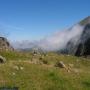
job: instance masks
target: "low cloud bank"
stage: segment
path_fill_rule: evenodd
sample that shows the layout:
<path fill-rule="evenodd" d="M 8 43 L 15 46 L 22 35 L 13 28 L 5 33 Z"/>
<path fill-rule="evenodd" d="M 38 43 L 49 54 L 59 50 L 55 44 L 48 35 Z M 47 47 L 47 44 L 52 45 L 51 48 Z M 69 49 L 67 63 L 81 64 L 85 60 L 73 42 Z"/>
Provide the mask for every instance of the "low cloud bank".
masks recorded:
<path fill-rule="evenodd" d="M 49 51 L 53 51 L 63 49 L 71 39 L 75 39 L 73 41 L 75 42 L 79 39 L 81 34 L 82 34 L 83 30 L 84 27 L 83 27 L 78 24 L 69 29 L 60 31 L 56 33 L 54 33 L 54 34 L 50 36 L 45 38 L 38 41 L 30 41 L 16 42 L 16 44 L 13 44 L 15 48 L 23 48 L 23 49 L 27 48 L 31 48 L 38 47 L 44 50 Z"/>

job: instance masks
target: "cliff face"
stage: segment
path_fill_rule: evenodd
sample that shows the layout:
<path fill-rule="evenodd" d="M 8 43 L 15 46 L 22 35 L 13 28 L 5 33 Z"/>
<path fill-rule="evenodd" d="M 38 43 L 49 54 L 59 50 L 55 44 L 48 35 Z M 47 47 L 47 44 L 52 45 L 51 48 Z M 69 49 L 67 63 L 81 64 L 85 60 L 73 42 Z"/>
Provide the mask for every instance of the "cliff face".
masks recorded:
<path fill-rule="evenodd" d="M 82 20 L 79 24 L 83 26 L 84 28 L 82 34 L 81 33 L 80 37 L 77 42 L 74 42 L 74 41 L 76 37 L 71 39 L 67 44 L 64 50 L 62 51 L 66 53 L 66 54 L 70 54 L 78 56 L 85 56 L 90 55 L 90 17 L 85 18 L 87 19 Z"/>
<path fill-rule="evenodd" d="M 87 24 L 85 27 L 83 32 L 80 38 L 79 44 L 77 50 L 75 54 L 75 55 L 79 56 L 77 55 L 82 55 L 80 56 L 84 55 L 87 56 L 85 55 L 90 55 L 90 24 Z"/>
<path fill-rule="evenodd" d="M 10 51 L 14 50 L 11 46 L 7 39 L 3 37 L 0 37 L 0 51 L 4 51 L 2 50 L 6 51 Z"/>

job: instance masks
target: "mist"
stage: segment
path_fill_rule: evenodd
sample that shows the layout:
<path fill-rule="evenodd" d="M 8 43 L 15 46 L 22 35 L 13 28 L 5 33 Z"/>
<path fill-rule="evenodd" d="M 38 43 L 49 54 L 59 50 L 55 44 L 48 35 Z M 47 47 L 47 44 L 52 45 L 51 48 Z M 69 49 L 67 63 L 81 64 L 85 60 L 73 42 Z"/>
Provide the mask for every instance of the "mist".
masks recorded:
<path fill-rule="evenodd" d="M 69 29 L 60 31 L 56 33 L 55 33 L 49 37 L 43 39 L 39 41 L 39 47 L 43 48 L 45 50 L 50 51 L 59 50 L 65 48 L 65 47 L 70 40 L 73 39 L 72 41 L 74 41 L 74 43 L 78 41 L 80 37 L 81 33 L 82 35 L 83 29 L 84 27 L 81 26 L 77 24 L 78 25 L 76 25 Z"/>
<path fill-rule="evenodd" d="M 25 40 L 27 41 L 16 42 L 13 44 L 15 48 L 23 48 L 21 49 L 30 48 L 41 48 L 42 50 L 51 51 L 59 50 L 65 48 L 68 42 L 72 39 L 74 40 L 72 40 L 74 43 L 78 41 L 83 31 L 83 29 L 84 27 L 78 24 L 77 24 L 75 25 L 71 28 L 65 30 L 61 30 L 57 32 L 56 32 L 50 36 L 44 38 L 37 41 L 29 41 Z"/>

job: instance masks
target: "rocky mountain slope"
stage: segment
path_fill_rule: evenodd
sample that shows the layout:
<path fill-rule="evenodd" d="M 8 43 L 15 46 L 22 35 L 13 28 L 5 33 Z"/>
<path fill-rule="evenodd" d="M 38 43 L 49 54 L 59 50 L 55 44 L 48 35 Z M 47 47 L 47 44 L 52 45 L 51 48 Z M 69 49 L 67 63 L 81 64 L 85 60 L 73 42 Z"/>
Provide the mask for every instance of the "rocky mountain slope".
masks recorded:
<path fill-rule="evenodd" d="M 63 49 L 63 53 L 70 54 L 78 56 L 85 56 L 90 55 L 90 16 L 86 18 L 79 23 L 79 25 L 83 26 L 84 27 L 82 33 L 78 39 L 77 41 L 74 41 L 77 37 L 72 38 L 67 44 L 65 48 Z"/>
<path fill-rule="evenodd" d="M 4 50 L 5 51 L 9 51 L 13 50 L 13 48 L 5 37 L 0 37 L 0 51 Z"/>

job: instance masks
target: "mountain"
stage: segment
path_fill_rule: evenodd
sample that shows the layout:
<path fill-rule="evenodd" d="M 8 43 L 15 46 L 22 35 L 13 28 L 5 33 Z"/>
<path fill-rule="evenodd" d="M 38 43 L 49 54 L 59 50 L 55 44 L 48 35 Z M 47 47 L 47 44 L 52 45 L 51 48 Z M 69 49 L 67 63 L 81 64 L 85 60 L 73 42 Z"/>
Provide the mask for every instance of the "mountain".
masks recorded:
<path fill-rule="evenodd" d="M 65 48 L 63 50 L 62 49 L 63 53 L 70 54 L 78 56 L 85 56 L 90 55 L 90 16 L 86 18 L 83 20 L 79 22 L 81 23 L 77 23 L 80 25 L 84 27 L 82 32 L 77 41 L 74 40 L 78 37 L 76 37 L 72 38 L 67 44 Z M 61 52 L 62 51 L 60 51 L 60 52 Z"/>
<path fill-rule="evenodd" d="M 0 51 L 4 51 L 2 50 L 6 51 L 10 51 L 15 50 L 13 48 L 5 37 L 0 37 Z"/>
<path fill-rule="evenodd" d="M 60 53 L 69 54 L 77 56 L 85 56 L 90 55 L 90 16 L 88 16 L 88 17 L 82 20 L 78 23 L 74 25 L 70 28 L 65 30 L 61 30 L 57 32 L 50 36 L 44 38 L 37 41 L 31 41 L 27 40 L 20 42 L 16 42 L 13 44 L 15 48 L 25 51 L 31 51 L 34 49 L 32 48 L 37 48 L 38 51 L 51 51 Z"/>

